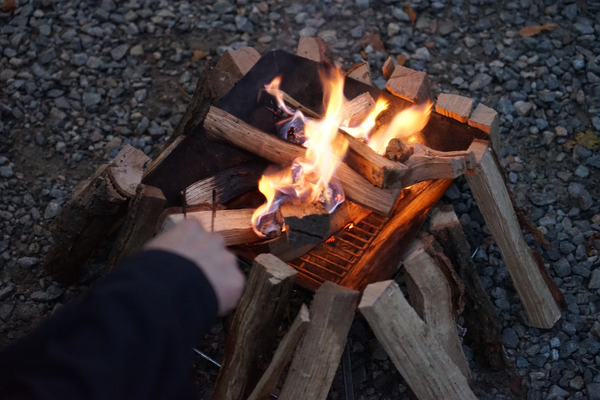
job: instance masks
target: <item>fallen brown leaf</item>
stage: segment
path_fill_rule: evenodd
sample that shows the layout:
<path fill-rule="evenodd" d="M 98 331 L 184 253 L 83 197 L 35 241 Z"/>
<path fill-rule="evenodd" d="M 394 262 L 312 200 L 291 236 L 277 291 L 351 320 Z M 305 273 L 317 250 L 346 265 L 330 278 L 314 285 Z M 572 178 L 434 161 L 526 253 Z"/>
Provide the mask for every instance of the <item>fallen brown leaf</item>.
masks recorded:
<path fill-rule="evenodd" d="M 398 65 L 403 66 L 406 62 L 407 59 L 405 55 L 403 54 L 399 54 L 396 56 L 398 63 Z"/>
<path fill-rule="evenodd" d="M 410 19 L 410 24 L 414 24 L 414 23 L 416 19 L 416 14 L 414 10 L 409 4 L 405 5 L 404 10 L 408 15 Z"/>
<path fill-rule="evenodd" d="M 557 24 L 553 23 L 549 23 L 539 26 L 531 26 L 523 27 L 520 31 L 519 29 L 519 34 L 524 37 L 531 37 L 537 35 L 543 31 L 544 30 L 552 31 L 556 28 Z"/>
<path fill-rule="evenodd" d="M 201 50 L 195 50 L 193 54 L 192 61 L 195 62 L 196 62 L 202 59 L 207 56 L 207 52 L 205 52 Z"/>
<path fill-rule="evenodd" d="M 364 50 L 369 44 L 375 52 L 381 52 L 385 50 L 384 45 L 380 37 L 377 33 L 370 32 L 366 31 L 360 41 L 361 44 Z"/>
<path fill-rule="evenodd" d="M 15 0 L 5 0 L 2 5 L 1 7 L 2 11 L 8 13 L 14 11 L 16 8 L 16 4 Z"/>

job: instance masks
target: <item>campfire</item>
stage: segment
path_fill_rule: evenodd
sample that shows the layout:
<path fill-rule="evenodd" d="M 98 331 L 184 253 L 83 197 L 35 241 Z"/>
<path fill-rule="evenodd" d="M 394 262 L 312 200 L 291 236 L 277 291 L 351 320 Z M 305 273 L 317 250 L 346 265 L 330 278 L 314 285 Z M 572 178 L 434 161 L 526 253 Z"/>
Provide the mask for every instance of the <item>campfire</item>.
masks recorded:
<path fill-rule="evenodd" d="M 428 215 L 455 178 L 464 175 L 500 250 L 532 326 L 549 329 L 560 317 L 561 295 L 524 239 L 518 217 L 491 149 L 498 150 L 498 113 L 481 103 L 472 111 L 473 100 L 453 94 L 440 94 L 434 106 L 427 74 L 396 65 L 390 57 L 384 65 L 387 92 L 372 86 L 367 63 L 359 63 L 345 73 L 333 65 L 321 38 L 301 38 L 296 55 L 276 50 L 261 57 L 250 47 L 226 52 L 214 68 L 206 68 L 188 110 L 162 153 L 153 161 L 129 146 L 79 188 L 53 223 L 54 249 L 45 262 L 46 268 L 63 280 L 73 279 L 81 265 L 111 231 L 119 230 L 110 259 L 110 265 L 139 248 L 157 232 L 169 229 L 184 218 L 196 218 L 207 230 L 218 233 L 239 257 L 254 262 L 244 295 L 233 321 L 213 399 L 267 399 L 295 347 L 295 354 L 279 397 L 287 399 L 325 399 L 330 386 L 357 306 L 418 398 L 475 398 L 469 386 L 470 373 L 456 333 L 456 319 L 461 311 L 487 366 L 499 369 L 505 367 L 499 321 L 471 260 L 469 246 L 454 211 L 437 207 L 430 221 L 430 234 L 419 232 Z M 310 309 L 303 307 L 275 353 L 272 348 L 294 282 L 316 292 Z M 411 305 L 392 279 L 402 265 Z"/>

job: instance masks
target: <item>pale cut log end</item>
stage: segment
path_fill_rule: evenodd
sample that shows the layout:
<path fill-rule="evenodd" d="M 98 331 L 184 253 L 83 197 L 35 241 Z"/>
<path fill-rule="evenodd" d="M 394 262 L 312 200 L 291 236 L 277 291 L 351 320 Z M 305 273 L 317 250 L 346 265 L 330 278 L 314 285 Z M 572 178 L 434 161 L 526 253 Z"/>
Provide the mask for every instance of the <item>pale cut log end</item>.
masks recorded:
<path fill-rule="evenodd" d="M 383 66 L 382 69 L 383 74 L 386 81 L 390 78 L 395 68 L 395 64 L 393 59 L 392 57 L 388 57 Z"/>
<path fill-rule="evenodd" d="M 457 216 L 452 206 L 448 207 L 440 207 L 436 206 L 431 213 L 431 220 L 430 225 L 431 229 L 438 228 L 454 223 L 459 221 Z"/>
<path fill-rule="evenodd" d="M 394 290 L 394 287 L 397 287 L 397 283 L 393 280 L 388 280 L 369 284 L 366 288 L 363 293 L 361 300 L 358 306 L 359 311 L 366 310 L 372 308 L 379 299 L 386 294 L 385 293 L 389 291 Z"/>
<path fill-rule="evenodd" d="M 499 130 L 499 115 L 495 110 L 480 103 L 471 114 L 468 121 L 469 125 L 477 128 L 489 134 L 493 150 L 498 154 L 499 154 L 501 144 Z"/>
<path fill-rule="evenodd" d="M 440 114 L 444 115 L 459 121 L 465 124 L 468 120 L 472 110 L 473 100 L 469 98 L 459 95 L 442 93 L 438 97 L 436 104 L 436 111 Z"/>
<path fill-rule="evenodd" d="M 274 284 L 276 284 L 292 277 L 295 277 L 298 273 L 296 270 L 272 254 L 268 253 L 264 253 L 259 255 L 254 259 L 253 264 L 262 266 L 271 276 L 270 281 Z"/>
<path fill-rule="evenodd" d="M 357 63 L 350 68 L 346 74 L 347 77 L 351 78 L 371 86 L 373 86 L 373 83 L 371 79 L 371 75 L 368 62 L 361 62 Z"/>
<path fill-rule="evenodd" d="M 226 50 L 217 63 L 215 68 L 223 72 L 227 72 L 239 80 L 256 64 L 260 58 L 260 54 L 252 47 L 243 47 L 236 50 Z"/>
<path fill-rule="evenodd" d="M 300 36 L 297 50 L 295 55 L 309 59 L 313 61 L 318 62 L 332 63 L 328 48 L 326 42 L 322 38 L 318 37 L 310 37 Z"/>
<path fill-rule="evenodd" d="M 386 85 L 387 90 L 393 94 L 414 103 L 419 104 L 431 101 L 431 87 L 429 79 L 425 72 L 415 70 L 398 65 L 390 77 Z"/>
<path fill-rule="evenodd" d="M 111 181 L 119 192 L 126 196 L 131 197 L 135 195 L 137 186 L 141 183 L 144 172 L 144 168 L 152 160 L 141 151 L 129 145 L 123 146 L 123 148 L 112 161 L 109 167 L 110 171 Z"/>

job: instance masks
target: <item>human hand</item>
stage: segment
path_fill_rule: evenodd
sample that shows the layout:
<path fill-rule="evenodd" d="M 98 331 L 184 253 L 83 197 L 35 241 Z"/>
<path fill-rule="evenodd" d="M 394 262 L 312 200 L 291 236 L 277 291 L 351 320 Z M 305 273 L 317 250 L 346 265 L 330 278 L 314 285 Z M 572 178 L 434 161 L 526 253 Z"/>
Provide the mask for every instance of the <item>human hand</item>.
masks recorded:
<path fill-rule="evenodd" d="M 245 277 L 238 267 L 236 257 L 226 249 L 224 239 L 218 234 L 206 232 L 198 221 L 194 219 L 187 219 L 168 231 L 159 235 L 147 243 L 145 248 L 169 251 L 192 261 L 199 267 L 213 287 L 219 304 L 219 316 L 223 315 L 235 308 L 242 294 L 245 282 Z"/>

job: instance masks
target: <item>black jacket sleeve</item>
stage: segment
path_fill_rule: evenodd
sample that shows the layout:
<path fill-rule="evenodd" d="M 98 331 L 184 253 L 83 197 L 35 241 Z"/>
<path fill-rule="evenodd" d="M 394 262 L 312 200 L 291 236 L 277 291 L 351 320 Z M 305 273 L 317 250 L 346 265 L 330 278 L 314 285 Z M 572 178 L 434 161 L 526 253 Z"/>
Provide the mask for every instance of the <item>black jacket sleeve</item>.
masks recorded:
<path fill-rule="evenodd" d="M 152 250 L 139 253 L 126 260 L 107 277 L 79 299 L 64 306 L 27 336 L 0 353 L 0 399 L 181 399 L 189 388 L 189 376 L 194 344 L 209 328 L 217 314 L 218 306 L 215 294 L 208 280 L 192 261 L 165 251 Z"/>

